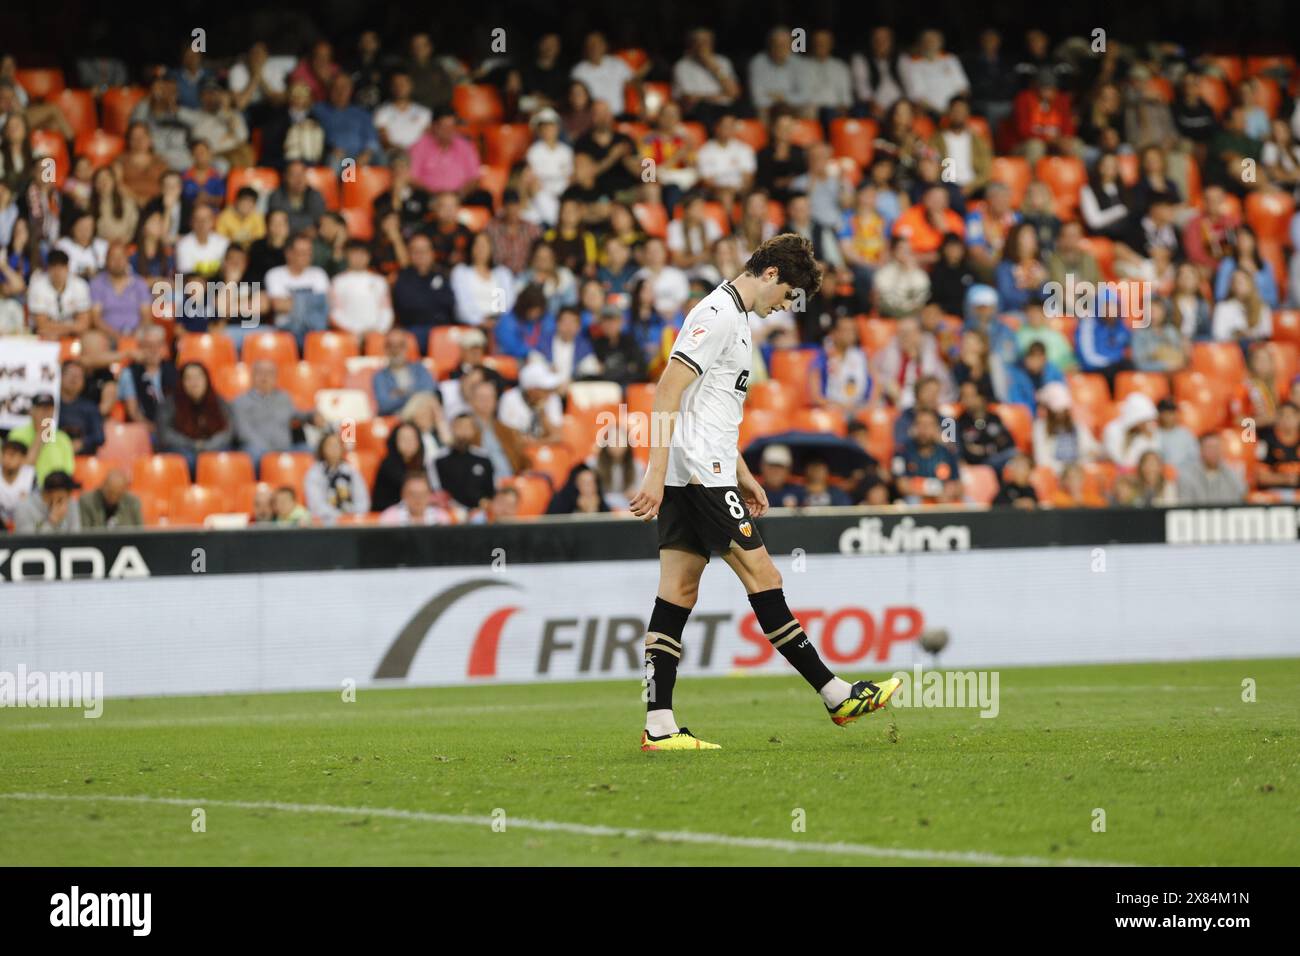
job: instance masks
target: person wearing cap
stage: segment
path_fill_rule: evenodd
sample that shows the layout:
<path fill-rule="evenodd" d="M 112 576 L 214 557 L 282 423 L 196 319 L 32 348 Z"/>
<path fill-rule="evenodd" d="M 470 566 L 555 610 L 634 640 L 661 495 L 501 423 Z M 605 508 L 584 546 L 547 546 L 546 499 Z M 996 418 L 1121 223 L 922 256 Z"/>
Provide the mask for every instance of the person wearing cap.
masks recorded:
<path fill-rule="evenodd" d="M 48 474 L 57 470 L 72 474 L 75 463 L 75 448 L 69 435 L 57 428 L 55 414 L 56 401 L 53 393 L 43 392 L 32 397 L 30 411 L 30 421 L 11 430 L 8 438 L 28 446 L 27 462 L 35 467 L 36 481 L 41 484 Z"/>
<path fill-rule="evenodd" d="M 1127 321 L 1120 314 L 1119 303 L 1113 290 L 1107 286 L 1098 290 L 1093 310 L 1079 319 L 1075 333 L 1075 344 L 1082 371 L 1099 373 L 1105 376 L 1113 391 L 1115 377 L 1121 371 L 1132 370 L 1133 366 L 1128 356 L 1132 335 Z"/>
<path fill-rule="evenodd" d="M 127 490 L 129 481 L 127 473 L 118 467 L 108 472 L 98 489 L 82 494 L 78 502 L 81 529 L 140 527 L 144 524 L 141 501 L 137 496 Z"/>
<path fill-rule="evenodd" d="M 1032 443 L 1034 458 L 1037 464 L 1049 467 L 1059 476 L 1068 465 L 1090 463 L 1102 457 L 1102 448 L 1089 428 L 1075 421 L 1072 414 L 1072 396 L 1065 382 L 1052 382 L 1043 386 L 1037 396 L 1038 415 L 1032 426 Z"/>
<path fill-rule="evenodd" d="M 72 499 L 71 492 L 80 486 L 74 480 L 70 471 L 52 470 L 42 479 L 40 494 L 31 494 L 18 506 L 14 519 L 14 530 L 16 534 L 40 534 L 75 533 L 81 530 L 80 513 Z"/>
<path fill-rule="evenodd" d="M 788 446 L 777 444 L 770 444 L 764 448 L 761 458 L 759 481 L 767 495 L 771 507 L 801 507 L 805 501 L 805 491 L 803 486 L 791 483 L 793 460 L 792 454 Z"/>
<path fill-rule="evenodd" d="M 35 470 L 27 461 L 28 446 L 21 442 L 8 437 L 0 448 L 0 529 L 12 522 L 18 506 L 31 494 L 36 485 Z"/>
<path fill-rule="evenodd" d="M 525 153 L 525 162 L 537 177 L 541 185 L 541 191 L 548 199 L 551 215 L 544 215 L 547 221 L 554 222 L 558 213 L 559 199 L 572 178 L 574 165 L 574 152 L 572 147 L 560 140 L 560 115 L 553 109 L 547 106 L 532 117 L 530 124 L 536 138 Z"/>
<path fill-rule="evenodd" d="M 498 410 L 498 418 L 505 425 L 530 439 L 551 440 L 562 437 L 563 415 L 563 401 L 556 391 L 562 383 L 561 378 L 542 361 L 532 361 L 525 365 L 520 374 L 518 386 L 507 391 L 501 397 Z"/>
<path fill-rule="evenodd" d="M 1102 439 L 1107 458 L 1121 469 L 1130 471 L 1135 469 L 1142 455 L 1148 451 L 1158 451 L 1157 438 L 1157 409 L 1149 396 L 1140 392 L 1133 392 L 1128 395 L 1121 405 L 1118 416 L 1107 424 L 1103 430 Z"/>

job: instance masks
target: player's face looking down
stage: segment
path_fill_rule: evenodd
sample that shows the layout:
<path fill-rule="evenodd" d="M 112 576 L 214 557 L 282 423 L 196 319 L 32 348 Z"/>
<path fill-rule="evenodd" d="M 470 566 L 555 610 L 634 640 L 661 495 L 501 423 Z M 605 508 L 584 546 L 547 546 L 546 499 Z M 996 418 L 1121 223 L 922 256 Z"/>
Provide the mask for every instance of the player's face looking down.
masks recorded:
<path fill-rule="evenodd" d="M 792 285 L 781 282 L 776 268 L 768 268 L 761 277 L 761 283 L 753 305 L 753 310 L 761 319 L 775 310 L 786 309 L 791 306 L 795 291 Z"/>

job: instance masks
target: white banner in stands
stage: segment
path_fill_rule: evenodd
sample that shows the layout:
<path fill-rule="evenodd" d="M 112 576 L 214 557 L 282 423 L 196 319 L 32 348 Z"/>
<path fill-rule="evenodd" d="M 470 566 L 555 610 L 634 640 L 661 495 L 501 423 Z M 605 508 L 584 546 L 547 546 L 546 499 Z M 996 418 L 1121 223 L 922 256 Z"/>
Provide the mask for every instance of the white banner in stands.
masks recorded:
<path fill-rule="evenodd" d="M 641 678 L 643 630 L 655 591 L 657 565 L 651 562 L 514 565 L 499 574 L 488 567 L 81 580 L 61 583 L 0 583 L 0 670 L 103 672 L 107 697 L 339 688 L 349 679 L 364 687 Z M 807 555 L 799 572 L 788 557 L 780 560 L 788 599 L 831 668 L 846 676 L 880 675 L 929 661 L 916 640 L 923 630 L 945 628 L 952 639 L 938 664 L 966 668 L 1025 665 L 1300 656 L 1300 551 L 1293 544 L 1174 548 L 1154 545 L 990 551 L 916 554 L 889 558 Z M 699 603 L 686 628 L 683 674 L 781 673 L 786 666 L 762 636 L 742 590 L 725 565 L 715 559 L 706 572 Z"/>
<path fill-rule="evenodd" d="M 0 430 L 8 430 L 30 422 L 29 408 L 32 397 L 41 392 L 50 393 L 58 402 L 60 381 L 60 348 L 58 343 L 28 338 L 0 337 Z"/>

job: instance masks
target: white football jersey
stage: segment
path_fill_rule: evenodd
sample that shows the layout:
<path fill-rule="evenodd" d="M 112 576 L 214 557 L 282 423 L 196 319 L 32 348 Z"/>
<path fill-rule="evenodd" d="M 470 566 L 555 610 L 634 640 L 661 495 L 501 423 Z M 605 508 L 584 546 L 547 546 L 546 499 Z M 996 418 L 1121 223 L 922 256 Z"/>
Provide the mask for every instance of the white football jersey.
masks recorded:
<path fill-rule="evenodd" d="M 751 372 L 752 349 L 749 319 L 738 291 L 728 280 L 699 302 L 685 318 L 670 357 L 689 365 L 698 375 L 684 392 L 671 443 L 665 484 L 682 487 L 694 481 L 709 487 L 736 486 L 736 461 L 740 425 Z"/>

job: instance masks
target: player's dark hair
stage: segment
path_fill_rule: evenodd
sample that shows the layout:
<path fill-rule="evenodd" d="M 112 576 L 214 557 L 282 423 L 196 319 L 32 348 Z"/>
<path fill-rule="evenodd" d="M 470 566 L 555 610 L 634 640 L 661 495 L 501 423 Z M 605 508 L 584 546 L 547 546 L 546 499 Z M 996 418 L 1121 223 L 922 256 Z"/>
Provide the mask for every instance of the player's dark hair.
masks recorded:
<path fill-rule="evenodd" d="M 747 274 L 760 277 L 768 268 L 776 267 L 779 281 L 804 291 L 807 296 L 814 296 L 821 288 L 821 275 L 811 242 L 804 237 L 794 233 L 785 233 L 774 237 L 762 243 L 751 255 L 745 267 Z"/>

